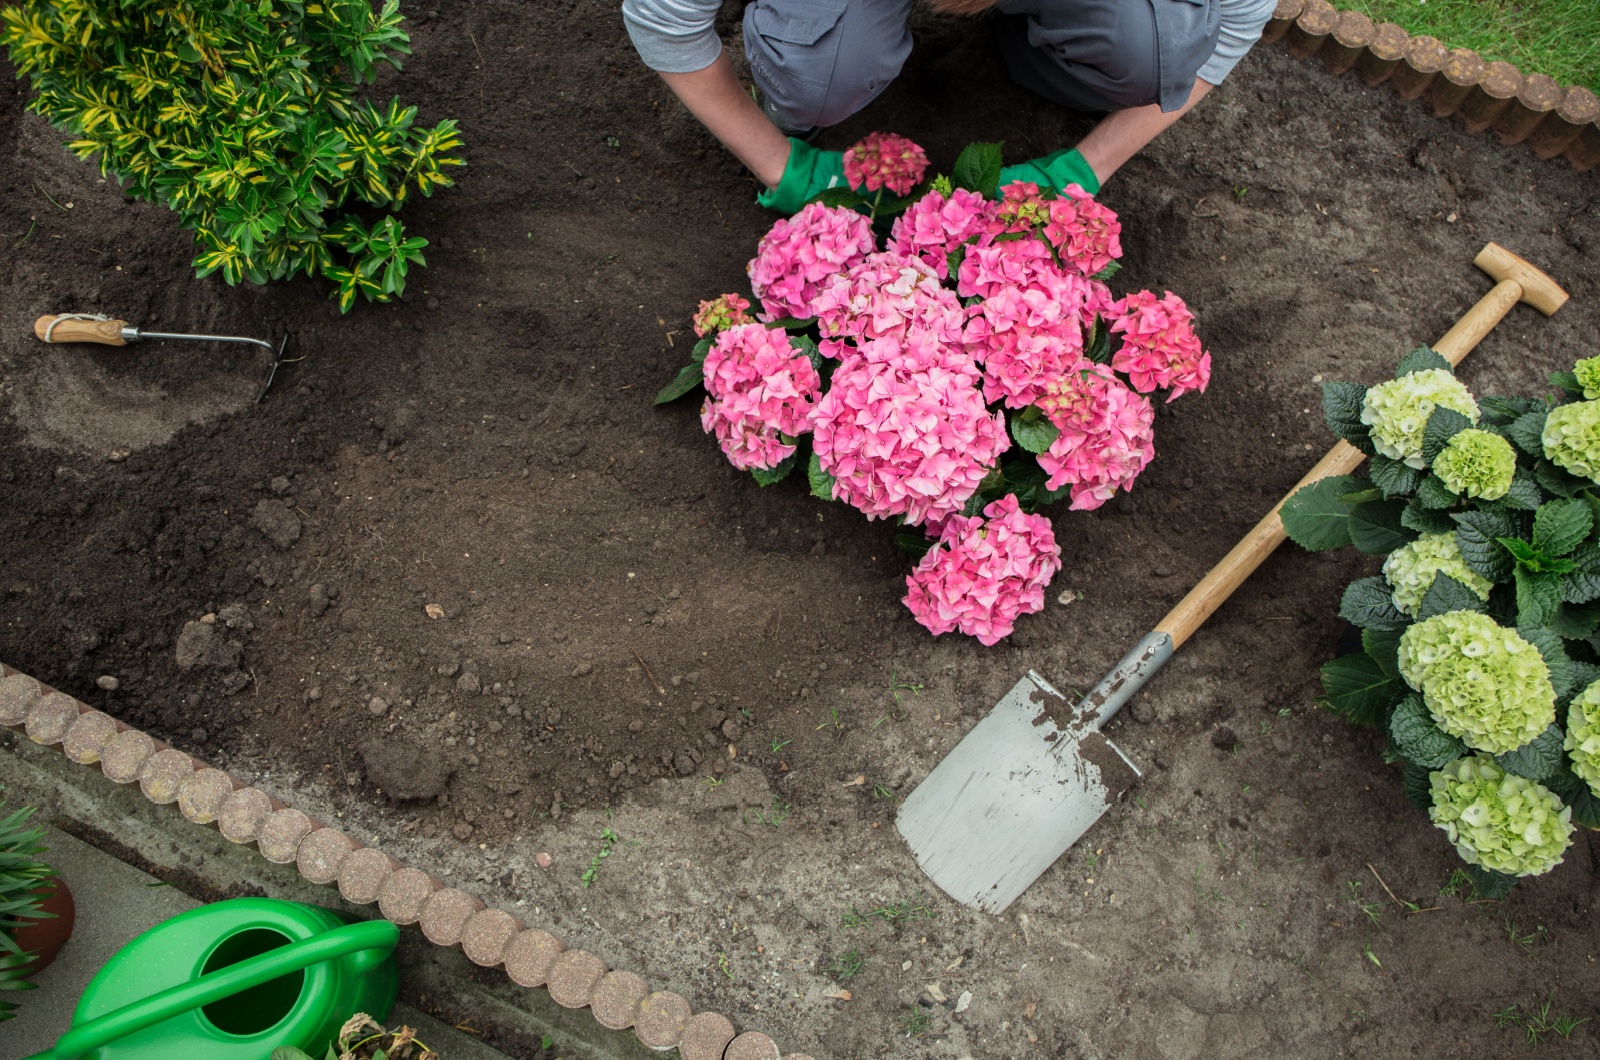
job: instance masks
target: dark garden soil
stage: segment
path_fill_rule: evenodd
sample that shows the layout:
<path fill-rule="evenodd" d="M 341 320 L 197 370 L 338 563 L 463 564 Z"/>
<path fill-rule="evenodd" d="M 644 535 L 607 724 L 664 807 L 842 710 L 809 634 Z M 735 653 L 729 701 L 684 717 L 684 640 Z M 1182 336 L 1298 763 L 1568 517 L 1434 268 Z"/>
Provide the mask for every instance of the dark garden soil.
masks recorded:
<path fill-rule="evenodd" d="M 733 288 L 770 217 L 753 204 L 755 187 L 637 63 L 611 0 L 529 4 L 485 0 L 413 10 L 414 59 L 385 85 L 433 119 L 460 117 L 471 163 L 457 188 L 408 208 L 406 223 L 434 242 L 403 303 L 340 313 L 313 282 L 235 289 L 192 278 L 190 240 L 161 208 L 127 202 L 24 107 L 20 83 L 0 101 L 0 658 L 171 742 L 324 811 L 568 938 L 816 1056 L 1463 1056 L 1527 1048 L 1493 1016 L 1510 1005 L 1600 1016 L 1600 945 L 1593 916 L 1600 843 L 1583 833 L 1557 872 L 1522 886 L 1504 907 L 1435 896 L 1456 863 L 1442 835 L 1405 803 L 1376 739 L 1314 709 L 1316 666 L 1336 649 L 1336 594 L 1367 560 L 1286 549 L 1261 569 L 1112 730 L 1148 773 L 1142 787 L 1001 919 L 929 895 L 892 828 L 893 806 L 1025 670 L 1082 688 L 1138 638 L 1324 450 L 1317 381 L 1381 378 L 1405 348 L 1435 338 L 1490 285 L 1469 262 L 1491 238 L 1546 268 L 1574 297 L 1551 321 L 1519 307 L 1463 369 L 1478 393 L 1524 392 L 1594 348 L 1600 320 L 1600 184 L 1264 47 L 1197 111 L 1116 177 L 1103 196 L 1125 222 L 1123 287 L 1171 288 L 1190 301 L 1216 364 L 1211 390 L 1160 411 L 1156 459 L 1130 496 L 1055 520 L 1066 561 L 1046 608 L 998 648 L 925 634 L 899 603 L 908 564 L 885 527 L 809 498 L 799 479 L 764 490 L 729 468 L 700 429 L 693 401 L 655 410 L 649 399 L 686 358 L 695 301 Z M 1003 138 L 1017 161 L 1071 142 L 1088 124 L 1011 88 L 982 36 L 958 24 L 926 24 L 906 75 L 865 113 L 821 141 L 835 148 L 876 127 L 911 135 L 946 165 L 966 141 Z M 259 407 L 255 356 L 204 347 L 43 347 L 28 334 L 37 314 L 105 311 L 146 327 L 291 338 L 291 364 Z M 605 824 L 622 837 L 592 889 L 578 885 Z M 1600 1036 L 1589 1023 L 1539 1056 L 1592 1055 Z M 881 914 L 851 929 L 850 907 Z M 538 1053 L 499 1027 L 513 1053 Z"/>

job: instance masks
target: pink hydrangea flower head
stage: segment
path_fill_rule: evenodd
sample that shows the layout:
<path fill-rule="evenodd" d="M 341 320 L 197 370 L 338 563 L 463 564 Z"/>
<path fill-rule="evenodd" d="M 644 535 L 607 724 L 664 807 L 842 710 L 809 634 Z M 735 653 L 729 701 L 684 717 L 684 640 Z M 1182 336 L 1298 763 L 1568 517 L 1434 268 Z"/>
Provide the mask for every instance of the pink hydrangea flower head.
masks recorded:
<path fill-rule="evenodd" d="M 950 516 L 944 523 L 935 546 L 924 557 L 907 580 L 908 591 L 903 601 L 919 622 L 936 635 L 957 630 L 991 646 L 1012 632 L 1017 618 L 1043 609 L 1045 588 L 1062 566 L 1061 553 L 1048 518 L 1021 513 L 1016 496 L 1009 494 L 985 507 L 982 517 Z"/>
<path fill-rule="evenodd" d="M 901 516 L 909 526 L 959 513 L 1010 443 L 1001 413 L 990 414 L 976 385 L 976 372 L 953 371 L 940 358 L 961 356 L 925 339 L 914 345 L 887 338 L 863 342 L 863 352 L 849 352 L 833 374 L 829 389 L 810 416 L 819 465 L 835 479 L 834 495 L 874 519 Z"/>
<path fill-rule="evenodd" d="M 718 332 L 734 326 L 750 323 L 751 319 L 746 312 L 750 307 L 749 301 L 734 293 L 727 293 L 713 300 L 702 300 L 693 320 L 693 326 L 697 337 L 703 337 L 709 333 Z"/>
<path fill-rule="evenodd" d="M 942 286 L 934 269 L 921 259 L 890 251 L 873 254 L 847 272 L 828 278 L 811 304 L 822 336 L 858 338 L 904 337 L 908 330 L 922 330 L 942 342 L 959 343 L 966 313 L 955 293 Z"/>
<path fill-rule="evenodd" d="M 1048 220 L 1048 203 L 1036 183 L 1018 180 L 999 189 L 1000 198 L 996 214 L 996 220 L 990 229 L 995 233 L 1025 231 L 1036 227 Z"/>
<path fill-rule="evenodd" d="M 757 253 L 747 267 L 753 290 L 762 306 L 761 319 L 769 321 L 788 316 L 804 319 L 812 316 L 811 303 L 823 281 L 858 264 L 876 248 L 869 219 L 855 211 L 812 203 L 791 218 L 778 220 L 758 244 Z"/>
<path fill-rule="evenodd" d="M 702 408 L 702 427 L 715 435 L 731 463 L 741 470 L 770 469 L 795 452 L 795 445 L 789 440 L 807 430 L 808 418 L 821 392 L 821 379 L 808 357 L 792 348 L 786 331 L 748 323 L 719 333 L 702 366 L 708 398 Z"/>
<path fill-rule="evenodd" d="M 1149 401 L 1122 383 L 1107 366 L 1085 361 L 1050 385 L 1037 403 L 1060 433 L 1047 451 L 1036 456 L 1047 477 L 1047 488 L 1053 490 L 1070 485 L 1071 509 L 1080 510 L 1099 508 L 1120 488 L 1127 489 L 1153 457 L 1153 409 Z"/>
<path fill-rule="evenodd" d="M 889 249 L 908 256 L 917 256 L 933 268 L 941 280 L 948 277 L 948 255 L 972 237 L 985 233 L 995 217 L 996 203 L 967 189 L 953 189 L 948 199 L 938 191 L 932 191 L 915 202 L 894 221 L 887 244 Z"/>
<path fill-rule="evenodd" d="M 969 352 L 984 371 L 984 394 L 989 402 L 1003 402 L 1010 408 L 1023 408 L 1038 401 L 1048 384 L 1072 369 L 1083 357 L 1087 332 L 1084 321 L 1094 319 L 1088 301 L 1094 293 L 1088 281 L 1053 268 L 1040 271 L 1026 287 L 1002 287 L 969 310 L 970 317 L 962 337 Z"/>
<path fill-rule="evenodd" d="M 1137 390 L 1144 394 L 1159 389 L 1169 389 L 1168 402 L 1187 392 L 1205 390 L 1209 380 L 1211 361 L 1193 328 L 1193 316 L 1182 299 L 1169 291 L 1159 299 L 1150 290 L 1131 293 L 1107 310 L 1111 331 L 1122 336 L 1122 347 L 1112 356 L 1112 366 L 1127 375 Z"/>
<path fill-rule="evenodd" d="M 1049 246 L 1039 239 L 1029 237 L 969 246 L 959 267 L 957 291 L 962 298 L 986 297 L 1002 289 L 1031 286 L 1043 273 L 1061 274 Z"/>
<path fill-rule="evenodd" d="M 1099 203 L 1078 185 L 1070 184 L 1061 196 L 1047 204 L 1048 220 L 1043 229 L 1046 238 L 1058 250 L 1063 261 L 1088 277 L 1097 274 L 1122 255 L 1120 240 L 1121 225 L 1115 212 Z"/>
<path fill-rule="evenodd" d="M 843 166 L 846 179 L 851 187 L 873 192 L 886 188 L 897 196 L 907 195 L 922 179 L 928 167 L 928 159 L 923 149 L 912 141 L 899 135 L 873 132 L 843 153 Z"/>

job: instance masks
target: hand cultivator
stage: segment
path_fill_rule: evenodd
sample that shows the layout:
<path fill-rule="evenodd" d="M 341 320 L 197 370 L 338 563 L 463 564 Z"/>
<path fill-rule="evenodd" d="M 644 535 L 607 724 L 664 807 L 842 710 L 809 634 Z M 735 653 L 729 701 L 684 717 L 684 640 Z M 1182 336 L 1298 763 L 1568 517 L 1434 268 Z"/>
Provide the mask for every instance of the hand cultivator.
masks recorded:
<path fill-rule="evenodd" d="M 279 366 L 284 363 L 283 355 L 288 339 L 287 333 L 275 347 L 267 341 L 245 337 L 145 331 L 127 325 L 126 321 L 110 319 L 102 315 L 76 314 L 58 314 L 38 317 L 34 326 L 35 335 L 42 341 L 50 344 L 86 342 L 115 346 L 146 340 L 178 340 L 252 345 L 265 350 L 272 356 L 267 376 L 256 396 L 256 403 L 260 402 L 272 384 Z"/>
<path fill-rule="evenodd" d="M 1080 837 L 1140 775 L 1135 765 L 1099 731 L 1287 536 L 1278 511 L 1302 487 L 1329 477 L 1351 474 L 1365 458 L 1360 450 L 1342 440 L 1075 706 L 1036 674 L 1030 673 L 981 721 L 907 798 L 896 823 L 924 872 L 951 897 L 974 908 L 1000 914 Z M 1525 302 L 1549 316 L 1568 299 L 1554 281 L 1524 260 L 1490 242 L 1474 263 L 1498 282 L 1433 348 L 1453 365 L 1457 365 L 1518 301 Z"/>

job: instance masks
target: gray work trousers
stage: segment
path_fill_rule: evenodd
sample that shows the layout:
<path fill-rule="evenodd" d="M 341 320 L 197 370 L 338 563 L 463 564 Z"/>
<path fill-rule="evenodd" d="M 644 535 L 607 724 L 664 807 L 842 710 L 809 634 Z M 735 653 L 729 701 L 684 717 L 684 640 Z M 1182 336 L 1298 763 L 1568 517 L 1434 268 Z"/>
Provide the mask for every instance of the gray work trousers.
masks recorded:
<path fill-rule="evenodd" d="M 1058 103 L 1078 110 L 1109 111 L 1156 103 L 1170 111 L 1183 105 L 1199 69 L 1214 52 L 1220 28 L 1219 0 L 1005 0 L 995 25 L 1001 51 L 1014 81 Z M 756 0 L 745 7 L 743 24 L 746 53 L 767 114 L 779 127 L 792 132 L 836 124 L 868 105 L 898 75 L 913 46 L 906 23 L 914 0 Z"/>

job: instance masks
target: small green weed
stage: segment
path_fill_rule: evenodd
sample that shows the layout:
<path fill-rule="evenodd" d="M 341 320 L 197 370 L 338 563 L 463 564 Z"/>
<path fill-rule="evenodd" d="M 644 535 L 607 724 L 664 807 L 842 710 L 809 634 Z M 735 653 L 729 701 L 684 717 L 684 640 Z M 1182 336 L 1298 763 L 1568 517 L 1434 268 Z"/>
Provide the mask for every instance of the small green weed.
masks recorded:
<path fill-rule="evenodd" d="M 854 907 L 841 917 L 841 926 L 850 929 L 861 927 L 871 920 L 879 920 L 893 927 L 902 922 L 933 918 L 938 914 L 926 901 L 924 896 L 919 894 L 916 898 L 902 900 L 892 904 L 876 906 L 863 913 Z"/>
<path fill-rule="evenodd" d="M 1379 902 L 1367 902 L 1362 900 L 1361 892 L 1362 881 L 1352 880 L 1346 884 L 1347 897 L 1371 922 L 1375 926 L 1379 926 L 1383 912 L 1383 904 Z"/>
<path fill-rule="evenodd" d="M 900 1026 L 907 1038 L 917 1037 L 924 1033 L 931 1027 L 932 1019 L 930 1014 L 920 1006 L 915 1006 L 900 1016 Z"/>
<path fill-rule="evenodd" d="M 770 752 L 775 755 L 779 754 L 782 750 L 792 742 L 792 740 L 780 740 L 775 738 L 771 741 L 770 748 Z"/>
<path fill-rule="evenodd" d="M 770 808 L 766 811 L 746 810 L 743 819 L 746 824 L 751 823 L 753 817 L 755 822 L 773 827 L 781 826 L 791 814 L 792 810 L 791 804 L 783 801 L 775 795 Z"/>
<path fill-rule="evenodd" d="M 1564 1010 L 1552 1016 L 1553 998 L 1551 994 L 1537 1010 L 1524 1012 L 1519 1005 L 1514 1004 L 1494 1014 L 1495 1026 L 1499 1029 L 1515 1028 L 1523 1030 L 1526 1044 L 1537 1047 L 1551 1034 L 1568 1040 L 1574 1031 L 1583 1024 L 1589 1022 L 1589 1018 L 1577 1018 Z"/>
<path fill-rule="evenodd" d="M 836 955 L 832 958 L 829 968 L 829 974 L 836 980 L 842 983 L 858 974 L 865 964 L 865 958 L 858 950 L 852 949 Z"/>
<path fill-rule="evenodd" d="M 604 860 L 609 857 L 615 844 L 619 841 L 619 836 L 608 827 L 602 827 L 600 848 L 581 877 L 582 886 L 587 889 L 593 885 L 598 879 Z"/>

